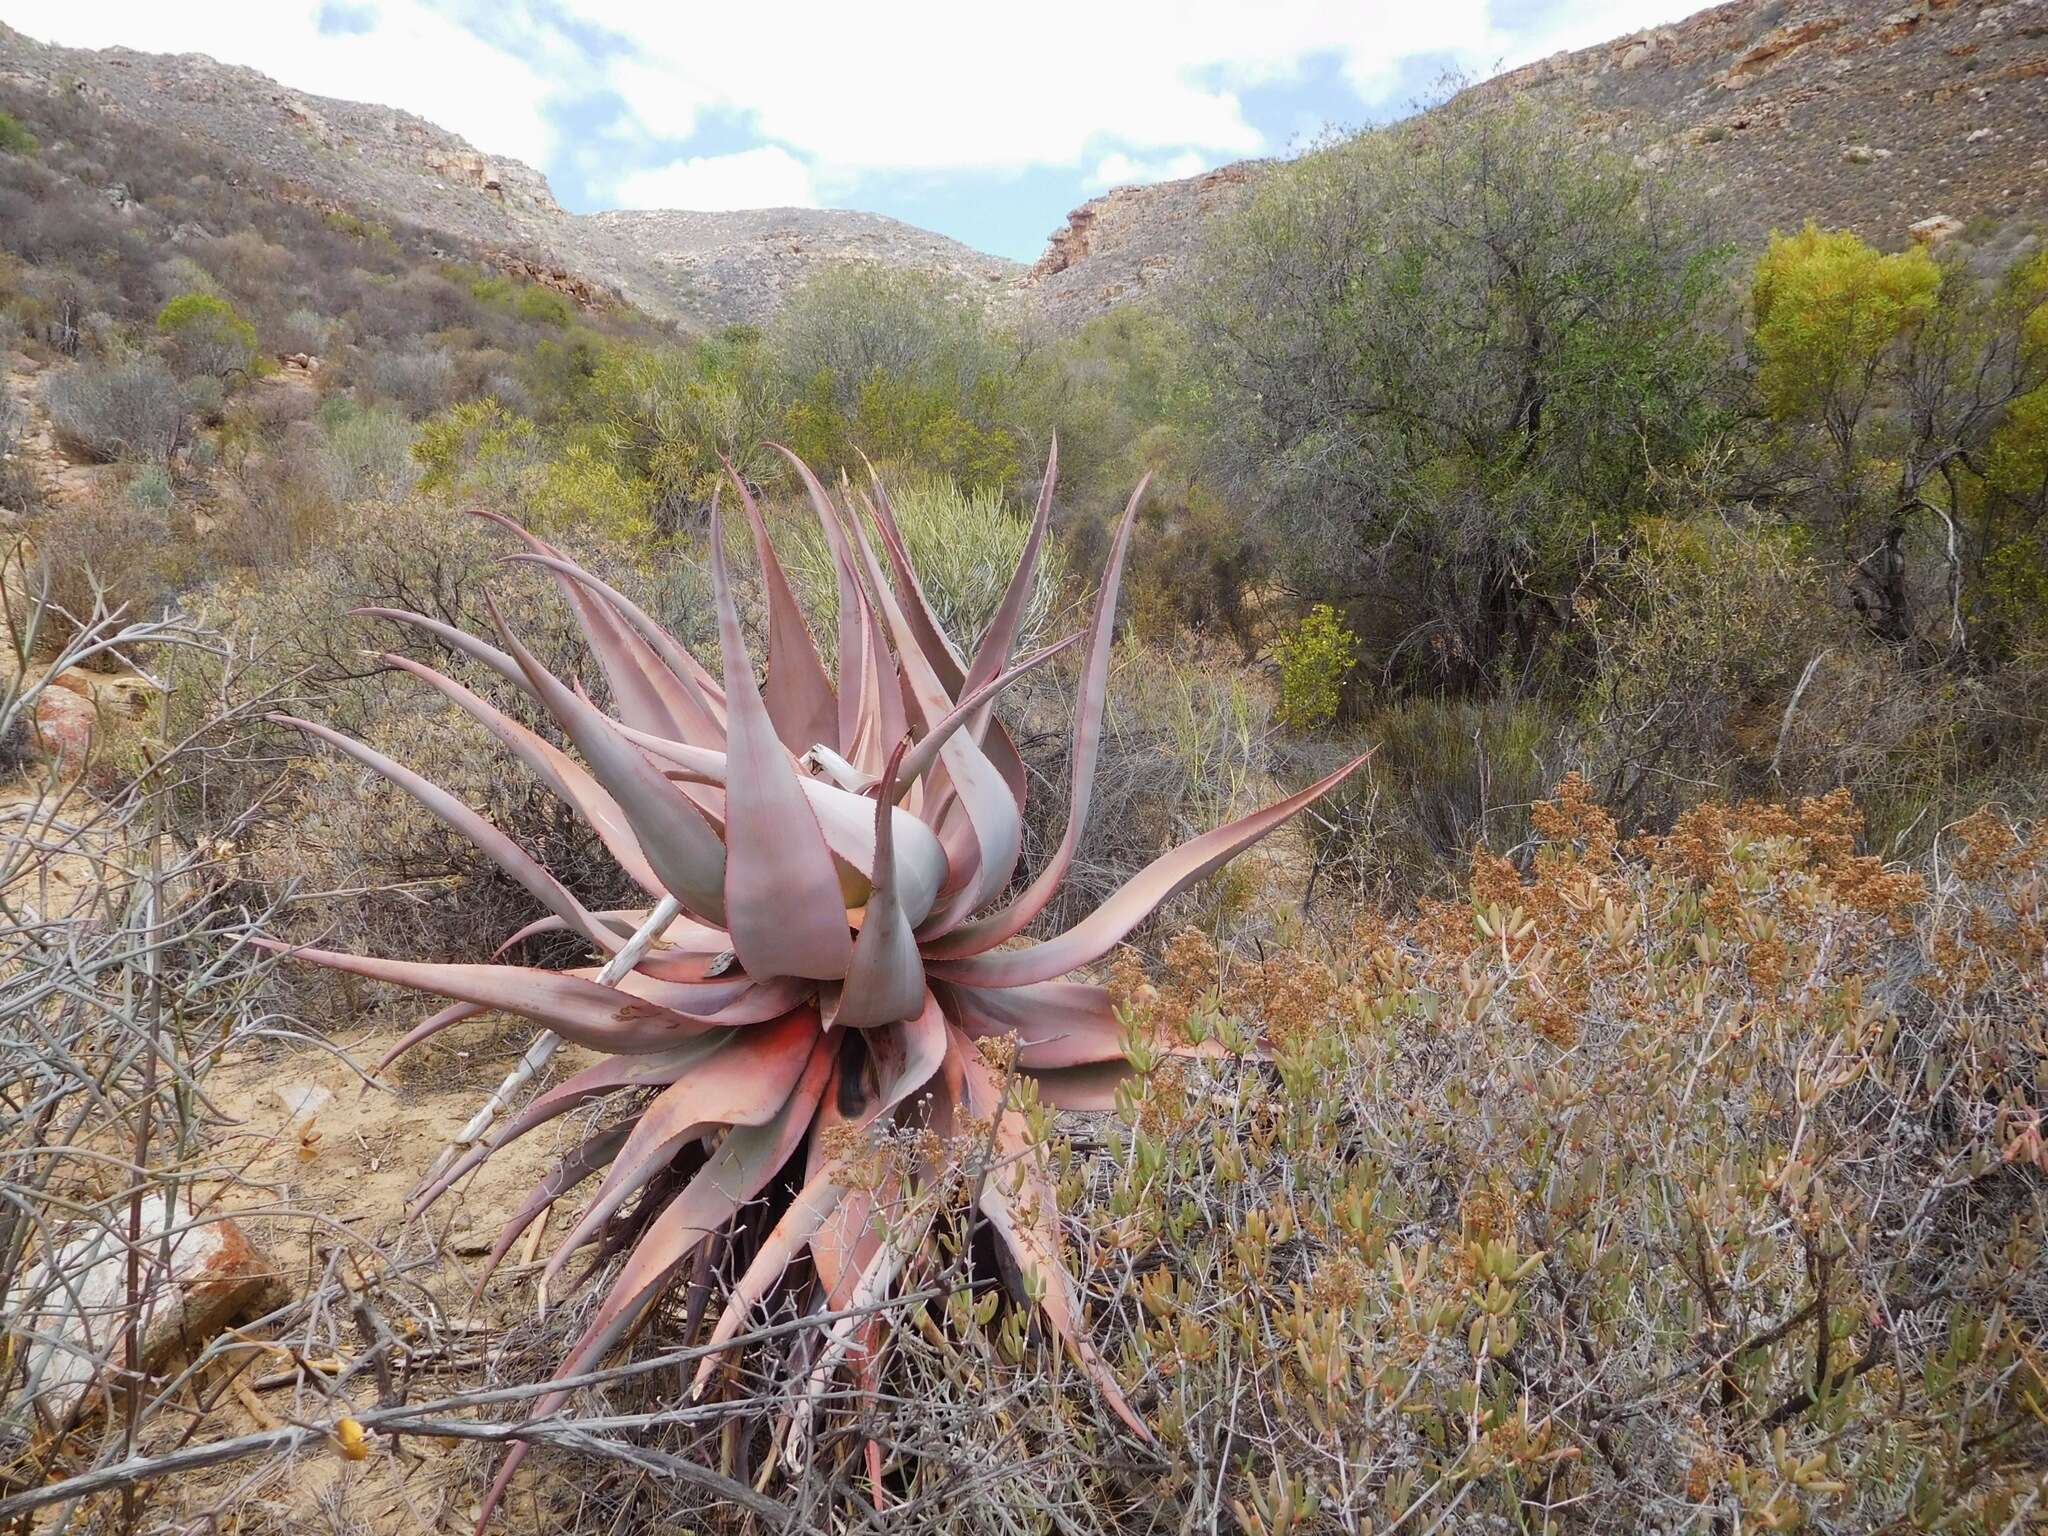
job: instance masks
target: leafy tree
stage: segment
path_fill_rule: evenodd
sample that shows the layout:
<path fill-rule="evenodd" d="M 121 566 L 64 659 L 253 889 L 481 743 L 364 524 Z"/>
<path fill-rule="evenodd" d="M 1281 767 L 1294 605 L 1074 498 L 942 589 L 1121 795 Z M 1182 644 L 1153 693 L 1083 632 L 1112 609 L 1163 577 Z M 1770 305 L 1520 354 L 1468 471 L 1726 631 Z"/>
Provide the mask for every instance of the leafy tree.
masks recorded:
<path fill-rule="evenodd" d="M 591 450 L 603 449 L 621 474 L 644 485 L 648 514 L 663 531 L 674 531 L 707 504 L 728 462 L 751 479 L 772 477 L 779 462 L 762 445 L 773 433 L 775 402 L 758 335 L 749 328 L 734 327 L 685 348 L 613 344 L 603 349 L 572 413 L 586 427 Z"/>
<path fill-rule="evenodd" d="M 1015 340 L 994 323 L 981 305 L 959 297 L 932 275 L 851 262 L 815 277 L 788 304 L 766 337 L 787 406 L 784 434 L 798 454 L 833 468 L 857 470 L 862 453 L 874 460 L 907 460 L 951 477 L 967 490 L 1004 488 L 1022 478 L 1024 455 L 1014 424 L 1019 353 Z"/>
<path fill-rule="evenodd" d="M 1592 557 L 1596 535 L 1618 531 L 1647 499 L 1649 471 L 1692 452 L 1720 423 L 1725 348 L 1700 320 L 1722 264 L 1695 214 L 1662 182 L 1530 107 L 1490 108 L 1454 102 L 1427 117 L 1336 142 L 1271 172 L 1217 233 L 1188 290 L 1197 359 L 1210 401 L 1212 460 L 1225 485 L 1255 512 L 1274 570 L 1301 598 L 1346 606 L 1412 674 L 1459 689 L 1492 688 L 1534 660 Z"/>
<path fill-rule="evenodd" d="M 189 376 L 201 375 L 224 378 L 236 372 L 247 372 L 257 359 L 258 343 L 256 329 L 225 299 L 213 293 L 191 291 L 177 295 L 163 306 L 156 319 L 156 329 L 169 340 L 179 372 Z"/>
<path fill-rule="evenodd" d="M 2040 426 L 2048 417 L 2048 259 L 2036 256 L 1994 283 L 1977 280 L 1958 260 L 1938 259 L 1923 248 L 1882 255 L 1850 231 L 1823 231 L 1810 224 L 1795 236 L 1775 235 L 1756 268 L 1752 297 L 1758 387 L 1767 412 L 1784 428 L 1781 493 L 1837 549 L 1854 605 L 1875 634 L 1932 657 L 1970 654 L 1973 619 L 1999 629 L 2036 564 L 2048 501 L 2048 453 L 2039 448 Z"/>

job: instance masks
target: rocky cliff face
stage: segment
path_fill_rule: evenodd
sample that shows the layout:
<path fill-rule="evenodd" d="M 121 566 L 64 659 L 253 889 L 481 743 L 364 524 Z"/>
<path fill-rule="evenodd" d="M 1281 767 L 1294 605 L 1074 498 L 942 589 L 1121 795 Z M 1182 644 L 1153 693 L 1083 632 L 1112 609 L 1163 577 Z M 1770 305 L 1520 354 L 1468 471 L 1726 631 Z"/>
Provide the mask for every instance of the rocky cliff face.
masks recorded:
<path fill-rule="evenodd" d="M 1956 224 L 1976 218 L 2011 228 L 2048 217 L 2048 0 L 1734 0 L 1674 24 L 1539 61 L 1472 88 L 1481 97 L 1534 96 L 1568 115 L 1588 137 L 1697 178 L 1728 236 L 1748 246 L 1807 219 L 1850 227 L 1885 247 L 1905 244 L 1914 225 L 1943 214 Z M 1256 179 L 1262 163 L 1248 162 L 1185 181 L 1116 190 L 1077 209 L 1022 286 L 1053 323 L 1067 327 L 1170 282 L 1199 246 L 1201 229 Z"/>
<path fill-rule="evenodd" d="M 50 49 L 0 25 L 0 89 L 62 91 L 202 141 L 296 195 L 444 231 L 473 243 L 499 264 L 591 301 L 616 290 L 652 312 L 700 327 L 767 319 L 814 270 L 856 258 L 935 271 L 964 291 L 987 292 L 1057 328 L 1070 328 L 1117 304 L 1156 294 L 1182 271 L 1209 229 L 1261 175 L 1265 162 L 1243 162 L 1183 181 L 1116 189 L 1079 207 L 1029 270 L 887 217 L 837 210 L 567 214 L 532 167 L 487 155 L 424 120 L 393 109 L 313 97 L 205 57 Z M 1749 244 L 1808 217 L 1853 228 L 1885 246 L 1976 218 L 2011 228 L 2048 216 L 2048 0 L 1735 0 L 1677 23 L 1536 62 L 1472 88 L 1480 96 L 1532 95 L 1569 116 L 1588 137 L 1697 179 L 1731 237 Z"/>
<path fill-rule="evenodd" d="M 1052 236 L 1046 252 L 1019 282 L 1030 306 L 1060 328 L 1070 327 L 1172 280 L 1200 248 L 1205 228 L 1236 203 L 1266 163 L 1253 161 L 1226 166 L 1193 178 L 1145 186 L 1117 188 L 1078 207 Z"/>

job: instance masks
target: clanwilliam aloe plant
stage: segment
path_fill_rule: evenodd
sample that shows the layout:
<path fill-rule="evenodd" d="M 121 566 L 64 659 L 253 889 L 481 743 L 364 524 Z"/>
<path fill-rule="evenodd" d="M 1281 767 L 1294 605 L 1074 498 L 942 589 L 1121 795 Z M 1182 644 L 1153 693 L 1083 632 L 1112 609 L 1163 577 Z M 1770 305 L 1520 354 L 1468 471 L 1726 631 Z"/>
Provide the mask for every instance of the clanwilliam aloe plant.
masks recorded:
<path fill-rule="evenodd" d="M 715 505 L 710 542 L 723 675 L 716 678 L 627 598 L 500 517 L 561 585 L 608 680 L 614 716 L 544 668 L 492 608 L 503 649 L 421 615 L 369 610 L 421 628 L 537 697 L 581 757 L 580 763 L 440 672 L 390 655 L 477 720 L 589 824 L 652 907 L 595 913 L 473 809 L 379 753 L 314 723 L 290 721 L 401 786 L 518 880 L 550 913 L 514 937 L 567 930 L 608 958 L 601 969 L 554 971 L 509 964 L 433 964 L 300 948 L 300 959 L 456 1000 L 405 1037 L 392 1057 L 460 1020 L 491 1009 L 522 1016 L 607 1058 L 550 1088 L 428 1180 L 423 1205 L 512 1138 L 601 1097 L 628 1107 L 570 1153 L 505 1226 L 492 1265 L 544 1210 L 600 1172 L 598 1188 L 545 1265 L 542 1295 L 577 1249 L 626 1256 L 560 1374 L 591 1369 L 688 1261 L 731 1278 L 708 1342 L 730 1341 L 807 1253 L 815 1304 L 836 1315 L 884 1300 L 932 1219 L 885 1220 L 892 1191 L 850 1177 L 851 1130 L 910 1125 L 947 1137 L 972 1125 L 992 1138 L 1006 1171 L 978 1181 L 978 1211 L 1014 1262 L 1046 1323 L 1084 1367 L 1109 1408 L 1142 1437 L 1148 1432 L 1093 1349 L 1060 1251 L 1054 1195 L 1018 1109 L 975 1041 L 1014 1036 L 1014 1062 L 1052 1107 L 1107 1108 L 1124 1063 L 1123 1033 L 1103 986 L 1061 978 L 1103 957 L 1154 909 L 1333 787 L 1352 767 L 1157 859 L 1081 922 L 1048 940 L 1007 947 L 1047 905 L 1070 867 L 1090 808 L 1121 568 L 1143 484 L 1119 524 L 1085 643 L 1066 832 L 1043 868 L 1014 896 L 1025 790 L 1021 761 L 991 704 L 1007 685 L 1077 639 L 1013 660 L 1011 650 L 1049 518 L 1051 464 L 1019 567 L 976 656 L 963 660 L 930 616 L 879 481 L 854 517 L 791 455 L 835 556 L 838 586 L 837 685 L 828 677 L 751 496 L 739 486 L 766 587 L 767 680 L 758 686 L 735 608 Z M 811 1393 L 862 1331 L 872 1347 L 877 1326 L 840 1320 L 812 1360 Z M 525 1447 L 517 1445 L 486 1502 L 486 1519 Z M 765 1227 L 741 1216 L 781 1193 Z M 709 1354 L 695 1381 L 700 1394 L 718 1374 Z"/>

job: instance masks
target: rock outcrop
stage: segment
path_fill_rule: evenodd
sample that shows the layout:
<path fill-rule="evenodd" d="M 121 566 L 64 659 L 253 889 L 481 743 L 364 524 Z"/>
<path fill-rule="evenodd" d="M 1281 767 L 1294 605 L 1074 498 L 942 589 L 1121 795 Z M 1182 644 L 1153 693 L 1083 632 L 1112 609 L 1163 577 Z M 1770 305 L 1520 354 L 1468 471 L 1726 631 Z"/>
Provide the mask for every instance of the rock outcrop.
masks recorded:
<path fill-rule="evenodd" d="M 1753 249 L 1775 228 L 1794 227 L 1808 218 L 1854 230 L 1889 249 L 1922 237 L 1910 231 L 1938 212 L 1961 228 L 1969 220 L 2014 242 L 2048 214 L 2048 0 L 1733 0 L 1674 23 L 1543 59 L 1472 87 L 1477 98 L 1531 97 L 1566 115 L 1593 142 L 1613 145 L 1700 186 L 1725 236 Z M 1262 168 L 1253 161 L 1185 181 L 1119 189 L 1079 207 L 1022 285 L 1054 323 L 1070 325 L 1171 282 L 1202 238 L 1202 229 Z"/>

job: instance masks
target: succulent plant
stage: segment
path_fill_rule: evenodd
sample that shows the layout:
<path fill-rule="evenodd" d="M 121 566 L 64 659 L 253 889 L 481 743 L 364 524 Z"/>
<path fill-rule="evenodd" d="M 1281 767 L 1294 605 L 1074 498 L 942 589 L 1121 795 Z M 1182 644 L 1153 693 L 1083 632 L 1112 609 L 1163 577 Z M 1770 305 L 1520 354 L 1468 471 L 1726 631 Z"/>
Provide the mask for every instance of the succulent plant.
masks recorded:
<path fill-rule="evenodd" d="M 506 963 L 438 964 L 297 948 L 298 959 L 456 1000 L 405 1036 L 387 1062 L 457 1021 L 491 1010 L 522 1016 L 606 1059 L 557 1083 L 428 1179 L 414 1200 L 423 1207 L 509 1140 L 600 1098 L 623 1108 L 565 1157 L 503 1228 L 489 1266 L 552 1204 L 600 1173 L 599 1187 L 544 1266 L 542 1296 L 577 1250 L 626 1256 L 558 1374 L 590 1370 L 688 1263 L 714 1255 L 731 1279 L 708 1342 L 733 1340 L 806 1252 L 822 1309 L 834 1315 L 885 1299 L 933 1218 L 884 1223 L 891 1189 L 863 1190 L 849 1177 L 846 1127 L 917 1126 L 945 1138 L 972 1124 L 992 1136 L 1006 1173 L 979 1180 L 974 1199 L 1046 1323 L 1086 1370 L 1107 1406 L 1141 1437 L 1148 1431 L 1092 1347 L 1060 1249 L 1054 1193 L 1019 1109 L 976 1041 L 1014 1036 L 1013 1064 L 1054 1108 L 1108 1108 L 1125 1065 L 1126 1036 L 1104 986 L 1064 978 L 1106 955 L 1151 912 L 1340 782 L 1347 768 L 1158 858 L 1074 927 L 1040 942 L 1010 945 L 1041 914 L 1069 871 L 1090 809 L 1121 569 L 1144 484 L 1134 494 L 1114 538 L 1083 651 L 1067 826 L 1058 847 L 1016 892 L 1026 784 L 1017 749 L 991 706 L 1004 688 L 1083 635 L 1014 660 L 1011 649 L 1049 522 L 1056 449 L 1019 566 L 977 655 L 963 659 L 930 616 L 882 486 L 840 502 L 791 454 L 837 562 L 837 679 L 829 678 L 750 492 L 737 480 L 766 589 L 767 680 L 757 685 L 731 588 L 717 505 L 709 538 L 723 677 L 713 675 L 631 601 L 507 519 L 484 512 L 525 541 L 518 559 L 551 571 L 604 671 L 614 714 L 549 672 L 490 607 L 503 648 L 416 613 L 364 611 L 415 626 L 535 696 L 577 751 L 580 763 L 449 677 L 399 655 L 386 656 L 469 713 L 588 824 L 651 904 L 647 911 L 593 911 L 476 811 L 378 752 L 317 724 L 281 716 L 405 789 L 526 888 L 549 913 L 513 937 L 567 931 L 607 958 L 604 967 L 557 971 Z M 872 1316 L 858 1327 L 842 1317 L 810 1368 L 813 1382 L 847 1353 L 846 1333 L 879 1329 Z M 486 1519 L 526 1447 L 517 1444 L 486 1501 Z M 764 1227 L 744 1222 L 742 1209 L 780 1199 Z M 721 1359 L 704 1357 L 694 1390 L 712 1385 Z M 536 1416 L 560 1407 L 560 1391 L 537 1401 Z"/>

